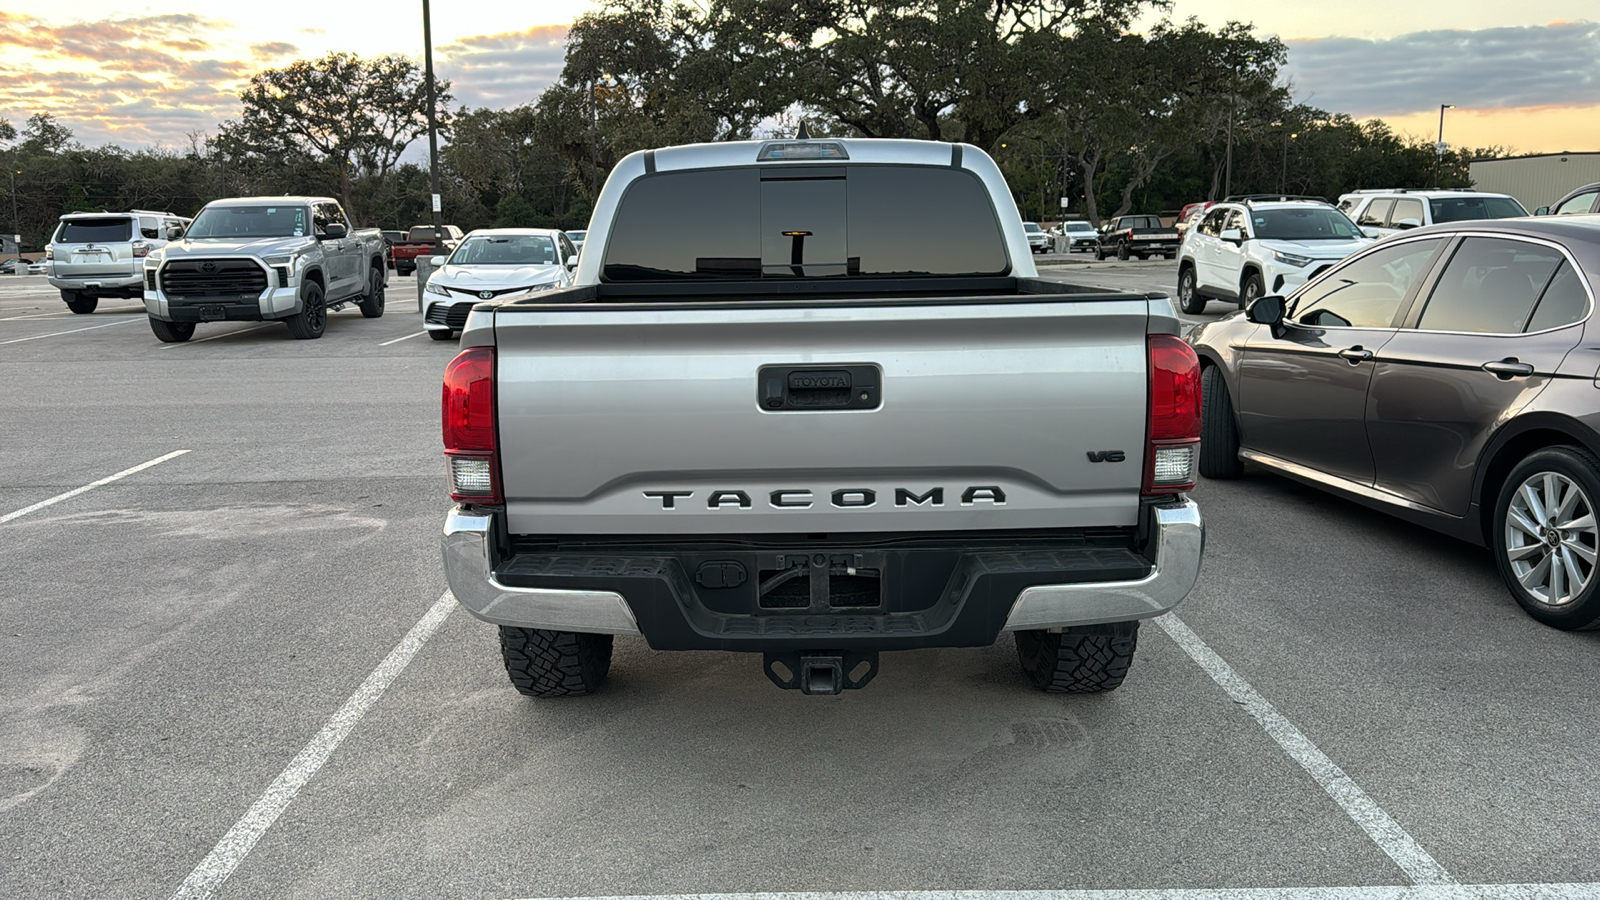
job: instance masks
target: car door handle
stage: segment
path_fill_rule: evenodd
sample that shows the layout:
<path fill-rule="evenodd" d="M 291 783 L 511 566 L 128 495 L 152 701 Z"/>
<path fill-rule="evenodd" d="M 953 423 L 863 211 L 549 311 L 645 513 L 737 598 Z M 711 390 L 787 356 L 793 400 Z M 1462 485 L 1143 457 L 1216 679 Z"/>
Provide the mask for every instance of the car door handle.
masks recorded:
<path fill-rule="evenodd" d="M 1350 362 L 1353 365 L 1363 361 L 1372 359 L 1374 355 L 1372 351 L 1365 349 L 1358 345 L 1338 351 L 1338 355 Z"/>
<path fill-rule="evenodd" d="M 1524 377 L 1534 374 L 1536 368 L 1529 364 L 1519 362 L 1514 356 L 1502 360 L 1486 362 L 1480 368 L 1495 375 L 1504 381 L 1514 377 Z"/>

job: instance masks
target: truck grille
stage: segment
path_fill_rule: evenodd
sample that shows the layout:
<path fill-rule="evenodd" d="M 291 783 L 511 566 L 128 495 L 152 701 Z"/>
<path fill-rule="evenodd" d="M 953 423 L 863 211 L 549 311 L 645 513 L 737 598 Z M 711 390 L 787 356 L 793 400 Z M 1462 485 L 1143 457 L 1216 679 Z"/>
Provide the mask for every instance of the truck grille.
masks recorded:
<path fill-rule="evenodd" d="M 169 262 L 161 270 L 161 283 L 167 295 L 180 298 L 193 297 L 257 297 L 268 288 L 267 274 L 263 268 L 248 260 L 228 259 L 224 260 L 182 260 Z"/>

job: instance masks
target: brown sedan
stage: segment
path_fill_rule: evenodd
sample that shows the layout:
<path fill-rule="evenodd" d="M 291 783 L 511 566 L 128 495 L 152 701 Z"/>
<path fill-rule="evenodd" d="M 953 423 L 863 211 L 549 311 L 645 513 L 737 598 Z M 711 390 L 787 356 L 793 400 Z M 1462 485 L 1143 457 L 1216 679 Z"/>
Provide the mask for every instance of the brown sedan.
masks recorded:
<path fill-rule="evenodd" d="M 1448 224 L 1419 229 L 1373 244 L 1287 297 L 1263 296 L 1248 309 L 1200 327 L 1189 337 L 1203 364 L 1202 475 L 1214 478 L 1238 477 L 1246 460 L 1419 524 L 1489 547 L 1514 598 L 1533 618 L 1560 629 L 1600 628 L 1600 527 L 1600 332 L 1593 285 L 1600 277 L 1600 215 Z"/>

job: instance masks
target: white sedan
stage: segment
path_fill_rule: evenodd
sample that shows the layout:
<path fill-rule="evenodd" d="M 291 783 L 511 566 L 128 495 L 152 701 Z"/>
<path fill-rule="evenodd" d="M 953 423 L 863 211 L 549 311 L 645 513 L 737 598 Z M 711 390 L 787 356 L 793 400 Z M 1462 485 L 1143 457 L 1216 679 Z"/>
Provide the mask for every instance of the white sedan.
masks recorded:
<path fill-rule="evenodd" d="M 436 268 L 424 287 L 424 326 L 433 340 L 449 341 L 462 329 L 474 304 L 515 294 L 554 289 L 570 285 L 578 254 L 570 239 L 562 231 L 551 229 L 505 228 L 476 230 L 465 236 L 448 258 L 434 257 Z"/>

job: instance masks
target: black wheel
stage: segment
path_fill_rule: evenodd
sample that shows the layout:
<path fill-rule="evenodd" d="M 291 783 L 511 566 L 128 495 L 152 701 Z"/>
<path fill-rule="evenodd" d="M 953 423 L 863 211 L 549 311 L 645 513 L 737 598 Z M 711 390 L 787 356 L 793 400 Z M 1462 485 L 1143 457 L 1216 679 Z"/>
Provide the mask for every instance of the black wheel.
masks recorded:
<path fill-rule="evenodd" d="M 149 319 L 152 331 L 159 340 L 164 343 L 177 343 L 189 341 L 195 330 L 195 323 L 189 322 L 170 322 L 154 318 Z"/>
<path fill-rule="evenodd" d="M 1600 528 L 1595 517 L 1600 510 L 1600 459 L 1582 447 L 1562 446 L 1536 451 L 1514 467 L 1503 485 L 1496 504 L 1490 540 L 1500 573 L 1513 597 L 1532 618 L 1563 631 L 1600 629 L 1600 576 L 1596 573 L 1600 547 Z"/>
<path fill-rule="evenodd" d="M 607 634 L 587 634 L 505 626 L 500 626 L 502 655 L 509 678 L 518 691 L 526 696 L 543 697 L 584 695 L 594 692 L 605 679 L 610 667 L 614 636 Z"/>
<path fill-rule="evenodd" d="M 1097 261 L 1103 261 L 1105 258 L 1105 254 L 1103 248 L 1097 246 L 1094 250 L 1094 253 Z"/>
<path fill-rule="evenodd" d="M 85 295 L 77 292 L 62 291 L 62 295 L 70 311 L 76 314 L 92 314 L 98 306 L 98 297 Z"/>
<path fill-rule="evenodd" d="M 1207 299 L 1198 292 L 1196 280 L 1196 271 L 1192 265 L 1185 265 L 1180 269 L 1177 294 L 1181 310 L 1191 315 L 1203 312 L 1206 305 Z"/>
<path fill-rule="evenodd" d="M 323 289 L 314 282 L 308 282 L 302 289 L 302 311 L 284 320 L 293 338 L 301 340 L 317 339 L 323 335 L 326 326 L 327 312 Z"/>
<path fill-rule="evenodd" d="M 1139 621 L 1067 628 L 1058 633 L 1039 630 L 1016 631 L 1015 638 L 1019 661 L 1024 672 L 1039 689 L 1053 693 L 1089 693 L 1115 690 L 1124 680 L 1135 652 Z"/>
<path fill-rule="evenodd" d="M 1239 439 L 1235 414 L 1222 371 L 1218 366 L 1212 365 L 1205 368 L 1202 375 L 1201 441 L 1199 467 L 1200 474 L 1208 478 L 1231 479 L 1239 477 L 1243 471 L 1243 462 L 1238 458 Z"/>
<path fill-rule="evenodd" d="M 427 332 L 432 340 L 441 341 L 450 341 L 455 339 L 454 332 L 449 330 L 431 330 Z"/>
<path fill-rule="evenodd" d="M 385 273 L 375 266 L 369 269 L 369 283 L 367 293 L 358 303 L 358 307 L 365 318 L 377 318 L 383 316 L 385 305 Z"/>
<path fill-rule="evenodd" d="M 1251 270 L 1244 278 L 1241 284 L 1239 307 L 1243 309 L 1248 308 L 1249 304 L 1264 294 L 1264 286 L 1261 275 Z"/>
<path fill-rule="evenodd" d="M 415 265 L 405 265 L 397 263 L 395 267 L 398 275 L 405 276 L 410 274 L 415 271 Z"/>
<path fill-rule="evenodd" d="M 1128 261 L 1130 257 L 1129 250 L 1125 242 L 1118 245 L 1116 252 L 1117 258 L 1122 261 Z"/>

